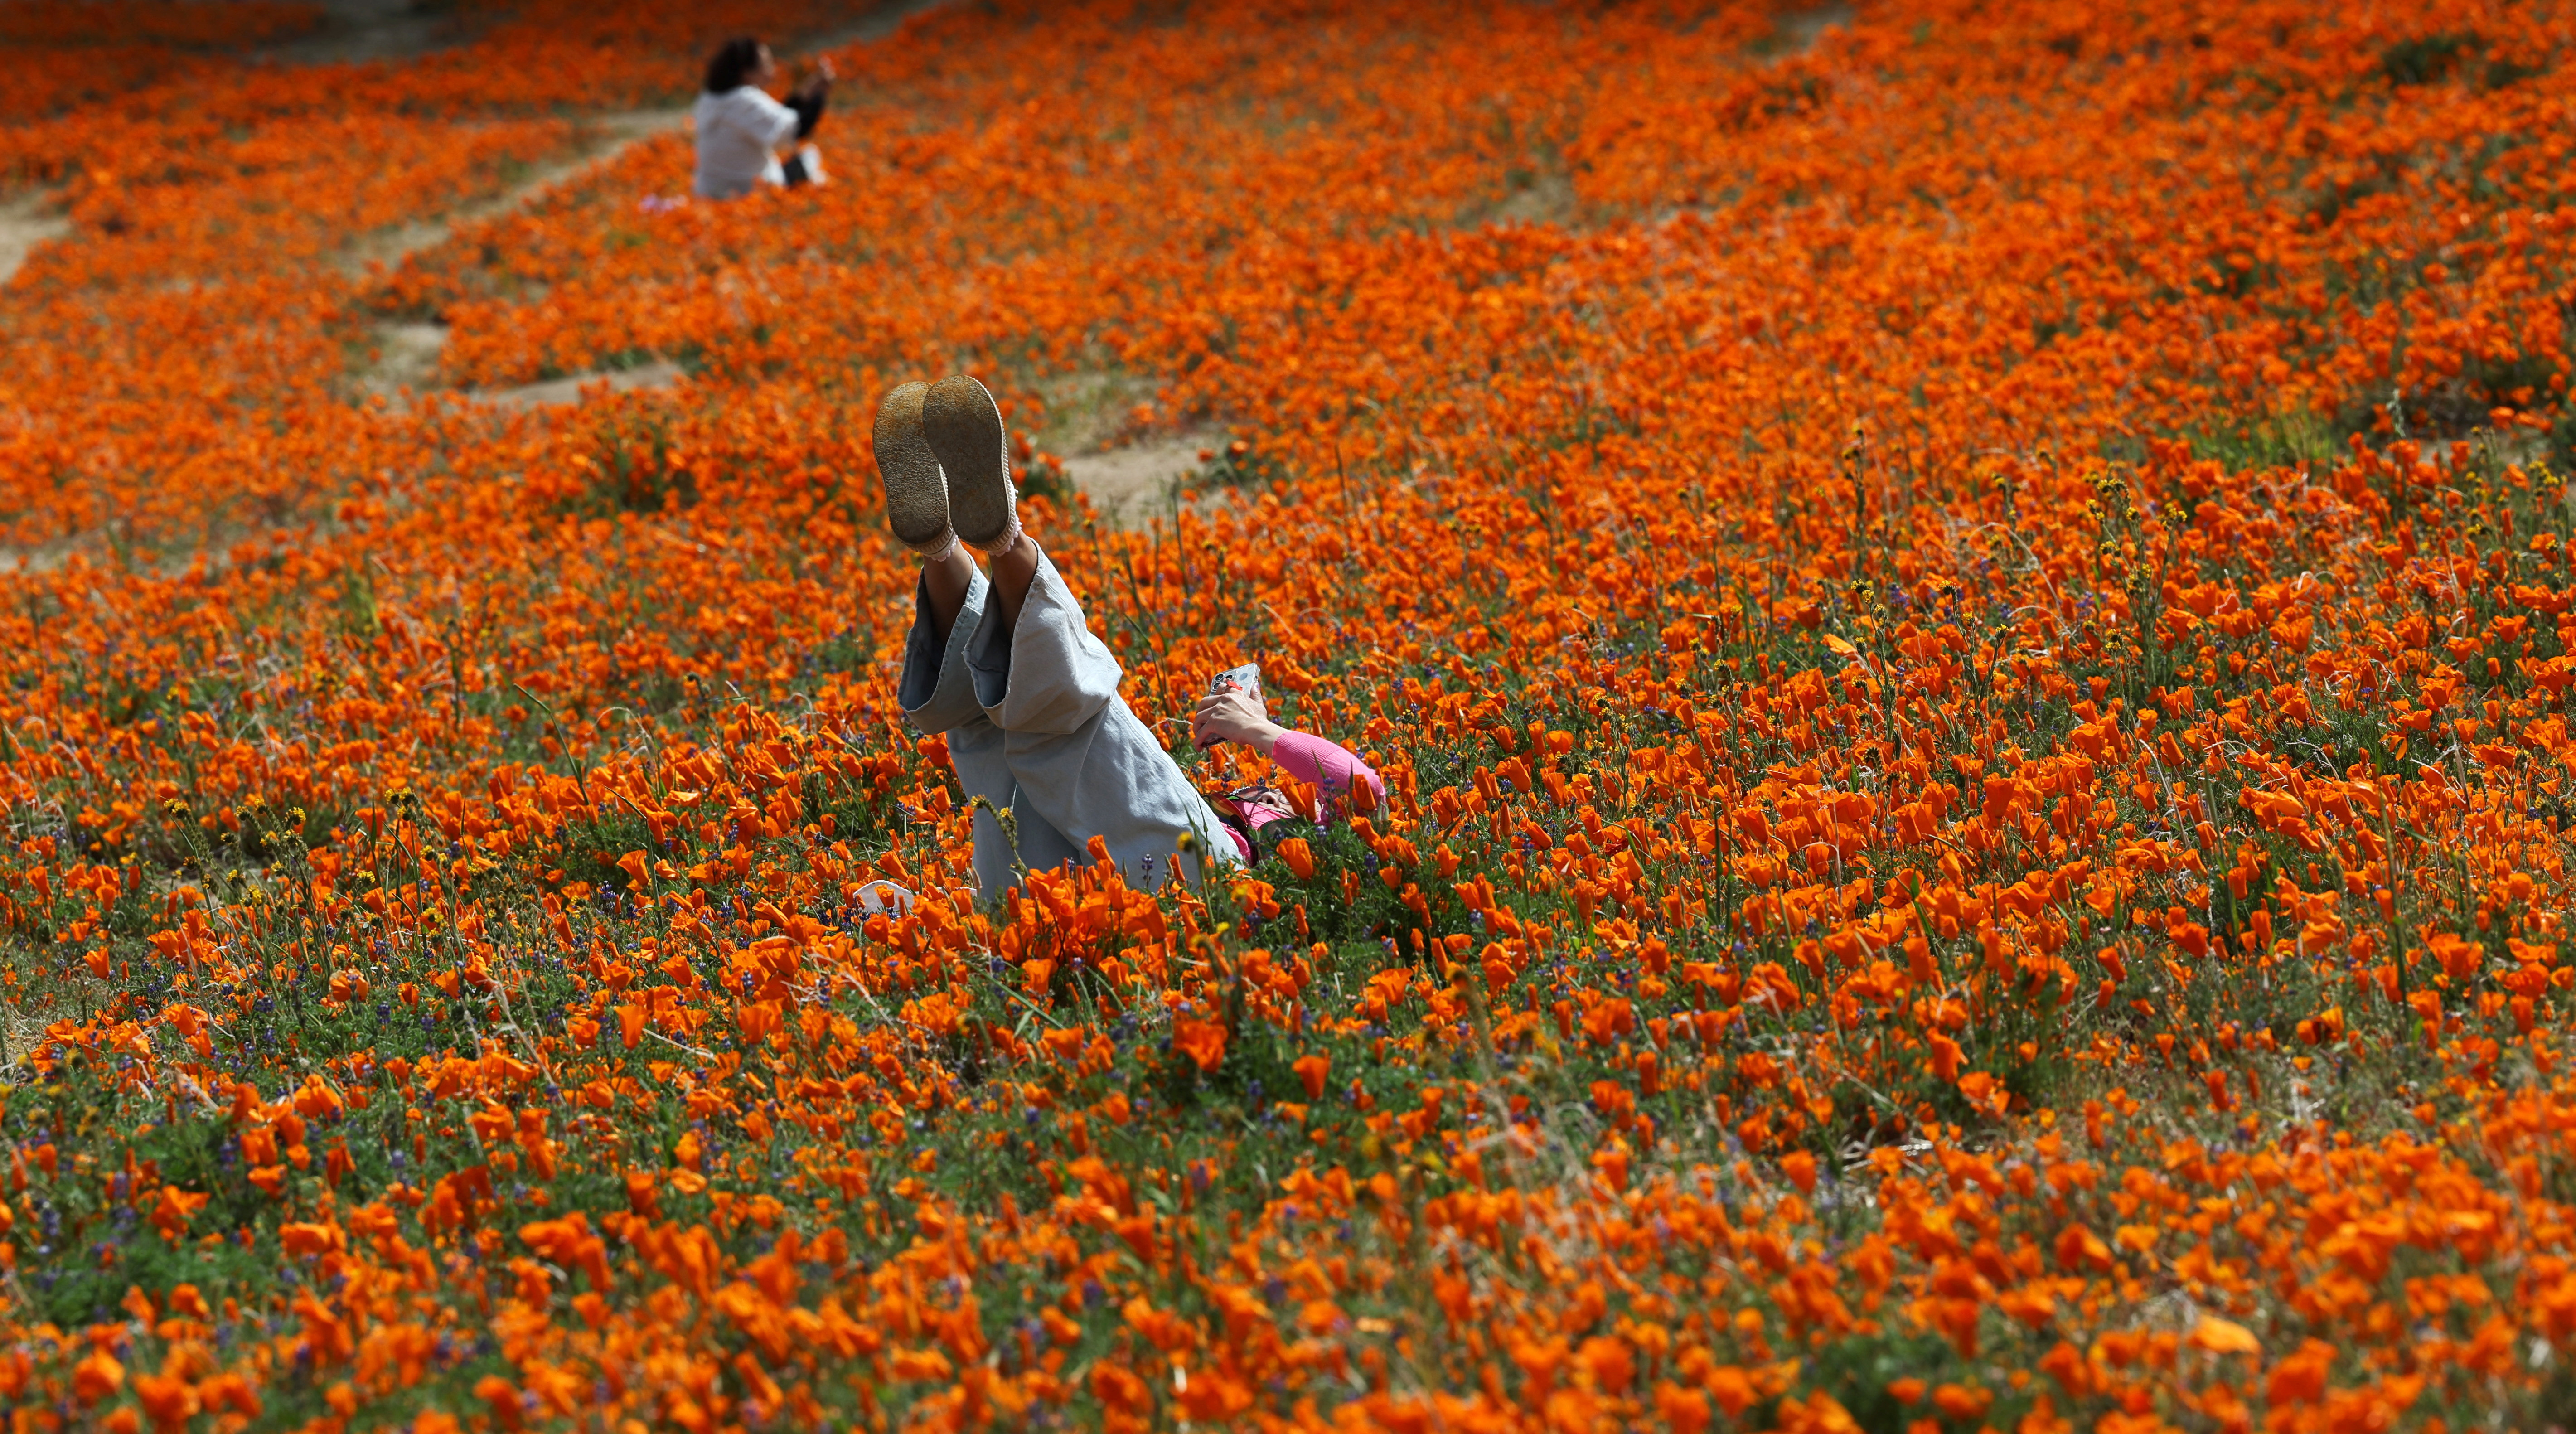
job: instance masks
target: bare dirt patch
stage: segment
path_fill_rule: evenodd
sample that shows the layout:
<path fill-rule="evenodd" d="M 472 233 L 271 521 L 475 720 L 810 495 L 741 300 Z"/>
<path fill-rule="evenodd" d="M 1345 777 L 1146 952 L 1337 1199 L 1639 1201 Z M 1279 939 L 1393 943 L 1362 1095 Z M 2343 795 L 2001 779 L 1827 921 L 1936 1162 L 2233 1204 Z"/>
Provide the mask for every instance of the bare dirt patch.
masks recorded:
<path fill-rule="evenodd" d="M 1105 366 L 1049 376 L 1036 384 L 1043 407 L 1042 420 L 1028 426 L 1039 447 L 1063 454 L 1086 455 L 1117 446 L 1140 435 L 1157 388 L 1153 381 L 1123 369 Z"/>
<path fill-rule="evenodd" d="M 1169 517 L 1176 507 L 1197 501 L 1191 479 L 1202 466 L 1201 453 L 1227 441 L 1217 429 L 1201 424 L 1177 433 L 1149 428 L 1155 387 L 1151 380 L 1119 368 L 1104 367 L 1057 375 L 1038 384 L 1044 416 L 1029 429 L 1034 444 L 1059 457 L 1075 490 L 1089 497 L 1100 520 L 1114 527 L 1138 527 L 1154 517 Z"/>
<path fill-rule="evenodd" d="M 94 560 L 103 559 L 113 551 L 106 528 L 101 528 L 27 548 L 0 547 L 0 575 L 48 573 L 59 569 L 77 552 Z"/>
<path fill-rule="evenodd" d="M 950 0 L 891 0 L 869 7 L 865 14 L 797 40 L 799 53 L 819 53 L 855 43 L 876 41 L 890 37 L 907 19 L 940 8 Z"/>
<path fill-rule="evenodd" d="M 1064 470 L 1077 491 L 1089 497 L 1099 518 L 1112 528 L 1140 527 L 1154 518 L 1171 518 L 1180 508 L 1195 505 L 1201 493 L 1191 481 L 1202 464 L 1198 454 L 1224 441 L 1211 433 L 1187 433 L 1065 458 Z"/>
<path fill-rule="evenodd" d="M 613 393 L 669 388 L 682 381 L 687 373 L 676 364 L 657 360 L 634 368 L 574 375 L 511 388 L 468 391 L 465 396 L 476 402 L 502 408 L 517 409 L 579 403 L 587 390 L 600 389 Z"/>
<path fill-rule="evenodd" d="M 1530 176 L 1484 215 L 1483 223 L 1561 225 L 1573 222 L 1578 216 L 1580 202 L 1570 174 L 1560 170 L 1550 170 Z"/>
<path fill-rule="evenodd" d="M 7 1071 L 24 1061 L 42 1039 L 44 1022 L 36 1016 L 12 1006 L 0 1006 L 0 1072 Z"/>
<path fill-rule="evenodd" d="M 72 228 L 70 220 L 53 206 L 53 195 L 46 192 L 29 192 L 0 201 L 0 285 L 7 284 L 37 245 L 69 235 Z"/>
<path fill-rule="evenodd" d="M 438 366 L 449 331 L 445 326 L 433 323 L 402 322 L 377 325 L 374 333 L 377 341 L 375 358 L 360 381 L 368 390 L 393 396 L 404 390 L 424 390 L 434 385 Z"/>
<path fill-rule="evenodd" d="M 1784 59 L 1807 53 L 1819 43 L 1828 29 L 1849 24 L 1855 17 L 1854 7 L 1847 3 L 1830 3 L 1778 17 L 1773 42 L 1756 50 L 1773 59 Z"/>
<path fill-rule="evenodd" d="M 469 38 L 453 5 L 435 0 L 322 0 L 323 20 L 315 30 L 284 43 L 263 48 L 254 57 L 277 63 L 311 65 L 407 59 L 451 47 Z"/>
<path fill-rule="evenodd" d="M 395 61 L 431 54 L 471 42 L 475 30 L 454 0 L 319 0 L 324 19 L 314 30 L 284 43 L 263 47 L 253 57 L 275 63 L 301 65 Z M 939 6 L 947 0 L 900 0 L 857 8 L 860 14 L 796 41 L 799 51 L 816 52 L 887 37 L 907 18 Z"/>

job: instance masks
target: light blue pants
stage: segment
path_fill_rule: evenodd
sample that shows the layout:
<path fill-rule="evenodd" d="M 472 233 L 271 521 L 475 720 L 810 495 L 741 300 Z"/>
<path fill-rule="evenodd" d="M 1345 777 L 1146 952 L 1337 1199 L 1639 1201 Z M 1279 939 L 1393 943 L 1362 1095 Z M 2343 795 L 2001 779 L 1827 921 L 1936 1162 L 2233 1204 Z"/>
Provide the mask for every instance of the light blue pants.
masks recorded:
<path fill-rule="evenodd" d="M 1194 883 L 1204 854 L 1230 863 L 1236 855 L 1218 817 L 1146 726 L 1117 694 L 1123 669 L 1085 623 L 1082 610 L 1044 553 L 1015 628 L 1004 628 L 986 578 L 978 572 L 944 644 L 938 636 L 925 586 L 920 586 L 897 695 L 908 721 L 925 735 L 945 734 L 954 769 L 966 793 L 1012 811 L 1017 829 L 1017 852 L 990 811 L 973 817 L 973 860 L 982 896 L 994 900 L 1017 880 L 1016 866 L 1042 871 L 1086 860 L 1089 838 L 1099 835 L 1129 883 L 1149 888 L 1178 875 Z M 1192 852 L 1182 851 L 1182 834 L 1193 833 Z"/>

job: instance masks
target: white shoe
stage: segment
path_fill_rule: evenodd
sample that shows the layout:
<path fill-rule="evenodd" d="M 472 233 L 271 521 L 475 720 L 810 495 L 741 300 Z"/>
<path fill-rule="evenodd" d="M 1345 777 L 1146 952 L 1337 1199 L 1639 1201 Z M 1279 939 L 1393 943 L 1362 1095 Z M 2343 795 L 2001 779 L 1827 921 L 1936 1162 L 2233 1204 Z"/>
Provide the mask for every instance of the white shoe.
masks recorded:
<path fill-rule="evenodd" d="M 803 163 L 808 183 L 818 187 L 823 185 L 827 182 L 820 156 L 819 147 L 809 144 L 800 148 L 799 156 Z"/>
<path fill-rule="evenodd" d="M 900 918 L 908 914 L 914 902 L 914 894 L 897 883 L 880 878 L 865 883 L 858 889 L 857 896 L 862 911 L 868 915 L 885 914 Z"/>

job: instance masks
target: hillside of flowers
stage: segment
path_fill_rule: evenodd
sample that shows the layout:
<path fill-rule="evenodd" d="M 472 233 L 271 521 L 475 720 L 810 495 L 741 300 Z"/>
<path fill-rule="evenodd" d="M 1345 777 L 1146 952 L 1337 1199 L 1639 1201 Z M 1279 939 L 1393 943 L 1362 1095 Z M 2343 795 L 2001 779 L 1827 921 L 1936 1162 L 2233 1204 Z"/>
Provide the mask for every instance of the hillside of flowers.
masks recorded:
<path fill-rule="evenodd" d="M 458 3 L 453 46 L 411 59 L 298 67 L 268 53 L 326 20 L 298 4 L 0 0 L 0 188 L 69 217 L 0 293 L 0 1428 L 31 1431 L 1006 1429 L 2328 1431 L 2576 1428 L 2576 946 L 2566 929 L 2576 824 L 2576 407 L 2576 8 L 2561 1 L 1872 0 L 1824 13 L 1733 3 L 955 2 L 837 51 L 825 187 L 689 202 L 690 142 L 675 126 L 514 207 L 492 203 L 622 109 L 682 106 L 715 39 L 758 31 L 793 64 L 850 12 L 815 0 Z M 915 565 L 885 531 L 868 424 L 893 385 L 963 370 L 993 387 L 1021 444 L 1027 519 L 1125 668 L 1127 698 L 1210 790 L 1259 775 L 1262 759 L 1180 740 L 1212 673 L 1258 660 L 1283 720 L 1352 746 L 1388 780 L 1376 810 L 1307 813 L 1261 864 L 1192 891 L 1076 867 L 978 896 L 957 779 L 894 702 Z M 1059 477 L 1070 433 L 1212 437 L 1186 498 L 1122 528 Z M 475 391 L 656 364 L 681 382 L 532 409 Z M 372 381 L 391 325 L 445 329 L 436 373 L 402 393 Z"/>

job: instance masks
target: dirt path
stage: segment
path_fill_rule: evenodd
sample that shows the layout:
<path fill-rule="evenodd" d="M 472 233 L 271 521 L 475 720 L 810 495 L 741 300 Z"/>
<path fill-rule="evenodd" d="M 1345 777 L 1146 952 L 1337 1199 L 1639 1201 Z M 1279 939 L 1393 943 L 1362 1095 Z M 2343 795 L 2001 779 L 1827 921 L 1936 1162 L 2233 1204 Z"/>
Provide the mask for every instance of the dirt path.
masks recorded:
<path fill-rule="evenodd" d="M 473 37 L 446 0 L 321 0 L 324 21 L 310 34 L 259 51 L 259 58 L 285 64 L 330 64 L 413 58 L 464 44 Z M 900 0 L 896 3 L 854 6 L 861 14 L 795 42 L 795 52 L 808 54 L 884 37 L 910 15 L 929 8 L 943 0 Z"/>
<path fill-rule="evenodd" d="M 69 235 L 72 227 L 68 218 L 52 207 L 53 195 L 45 192 L 29 192 L 0 201 L 0 286 L 5 286 L 37 245 Z"/>
<path fill-rule="evenodd" d="M 449 7 L 424 0 L 321 0 L 322 23 L 303 37 L 261 50 L 258 57 L 279 63 L 303 65 L 409 59 L 460 44 L 466 36 Z"/>
<path fill-rule="evenodd" d="M 1850 24 L 1856 15 L 1854 6 L 1841 0 L 1833 1 L 1813 8 L 1781 14 L 1777 22 L 1778 28 L 1774 44 L 1767 52 L 1767 57 L 1775 61 L 1804 54 L 1814 49 L 1827 29 Z"/>

